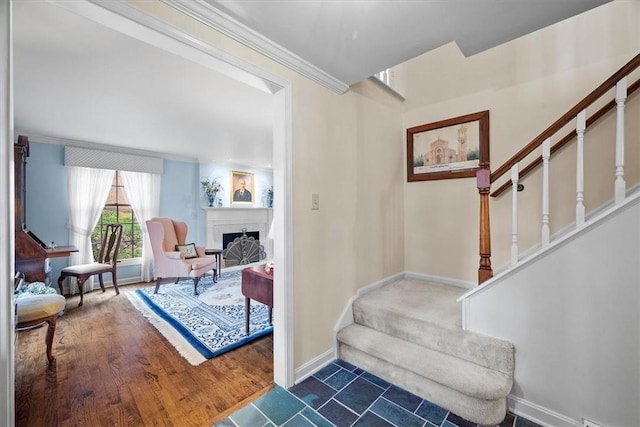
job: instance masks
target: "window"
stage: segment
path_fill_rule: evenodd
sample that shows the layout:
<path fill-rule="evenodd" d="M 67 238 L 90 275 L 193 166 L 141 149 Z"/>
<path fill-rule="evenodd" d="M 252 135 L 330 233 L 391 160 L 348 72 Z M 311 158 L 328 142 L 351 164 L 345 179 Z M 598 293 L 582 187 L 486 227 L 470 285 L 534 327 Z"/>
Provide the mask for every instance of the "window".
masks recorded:
<path fill-rule="evenodd" d="M 125 193 L 123 183 L 119 171 L 116 171 L 113 182 L 102 213 L 91 237 L 94 259 L 98 259 L 104 234 L 104 229 L 108 224 L 119 223 L 123 225 L 123 231 L 118 258 L 119 260 L 137 258 L 142 256 L 142 233 Z"/>

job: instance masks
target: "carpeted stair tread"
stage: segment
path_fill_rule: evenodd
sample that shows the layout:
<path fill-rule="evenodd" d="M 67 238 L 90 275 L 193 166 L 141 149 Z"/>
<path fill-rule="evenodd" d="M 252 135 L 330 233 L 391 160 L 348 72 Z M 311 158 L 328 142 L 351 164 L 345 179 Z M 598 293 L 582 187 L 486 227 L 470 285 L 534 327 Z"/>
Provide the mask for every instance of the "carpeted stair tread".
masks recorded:
<path fill-rule="evenodd" d="M 402 279 L 360 297 L 353 303 L 354 322 L 441 353 L 446 353 L 479 365 L 505 373 L 514 372 L 514 350 L 512 344 L 505 341 L 461 330 L 461 305 L 456 300 L 465 290 L 451 286 L 436 284 L 418 280 Z"/>
<path fill-rule="evenodd" d="M 354 303 L 354 308 L 360 306 L 374 307 L 378 310 L 403 313 L 407 317 L 426 322 L 448 329 L 461 329 L 462 325 L 461 305 L 455 300 L 468 290 L 465 289 L 413 279 L 401 279 L 390 284 L 368 293 L 358 298 Z"/>
<path fill-rule="evenodd" d="M 352 324 L 338 332 L 338 341 L 370 355 L 378 359 L 403 368 L 411 372 L 452 389 L 478 399 L 493 400 L 505 397 L 511 389 L 513 381 L 512 375 L 487 368 L 451 355 L 429 349 L 358 324 Z"/>
<path fill-rule="evenodd" d="M 502 398 L 491 400 L 479 399 L 457 391 L 421 376 L 401 367 L 370 355 L 348 345 L 341 343 L 339 347 L 339 358 L 357 366 L 387 381 L 448 410 L 465 419 L 483 425 L 499 425 L 503 420 L 506 413 L 506 399 Z"/>

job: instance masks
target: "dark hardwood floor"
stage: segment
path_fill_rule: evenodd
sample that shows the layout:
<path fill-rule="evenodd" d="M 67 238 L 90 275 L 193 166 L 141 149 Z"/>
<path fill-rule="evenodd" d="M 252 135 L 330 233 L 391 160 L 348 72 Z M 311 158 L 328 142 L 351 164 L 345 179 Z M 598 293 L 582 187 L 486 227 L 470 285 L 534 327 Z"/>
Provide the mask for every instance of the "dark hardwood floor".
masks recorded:
<path fill-rule="evenodd" d="M 141 285 L 122 286 L 118 297 L 111 287 L 104 294 L 99 290 L 86 294 L 83 306 L 78 308 L 79 296 L 69 297 L 64 315 L 58 319 L 53 350 L 57 362 L 47 368 L 44 339 L 46 327 L 18 332 L 16 347 L 16 426 L 210 426 L 250 399 L 265 392 L 271 387 L 273 376 L 272 352 L 274 344 L 270 335 L 196 366 L 191 366 L 131 304 L 126 295 Z"/>

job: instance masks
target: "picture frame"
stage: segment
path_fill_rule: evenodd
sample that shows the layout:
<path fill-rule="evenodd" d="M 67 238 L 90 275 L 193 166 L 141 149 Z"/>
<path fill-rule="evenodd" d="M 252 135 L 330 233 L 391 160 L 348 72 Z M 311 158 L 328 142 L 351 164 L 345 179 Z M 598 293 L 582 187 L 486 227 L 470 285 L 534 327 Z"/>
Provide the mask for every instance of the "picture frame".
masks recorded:
<path fill-rule="evenodd" d="M 407 182 L 471 177 L 475 177 L 477 169 L 489 167 L 489 110 L 478 112 L 423 125 L 407 128 Z"/>
<path fill-rule="evenodd" d="M 230 202 L 231 205 L 253 205 L 255 200 L 255 182 L 253 173 L 238 171 L 231 171 Z"/>

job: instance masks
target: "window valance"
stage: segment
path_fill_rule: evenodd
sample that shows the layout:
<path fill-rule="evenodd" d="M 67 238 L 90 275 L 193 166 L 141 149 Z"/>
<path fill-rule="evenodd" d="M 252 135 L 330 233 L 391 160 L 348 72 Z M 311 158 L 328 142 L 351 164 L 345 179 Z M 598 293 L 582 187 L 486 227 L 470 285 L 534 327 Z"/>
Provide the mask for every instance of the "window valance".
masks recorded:
<path fill-rule="evenodd" d="M 65 146 L 65 165 L 70 166 L 129 171 L 156 174 L 163 174 L 163 159 L 154 157 L 143 156 L 134 154 L 122 153 L 69 146 Z"/>

